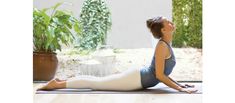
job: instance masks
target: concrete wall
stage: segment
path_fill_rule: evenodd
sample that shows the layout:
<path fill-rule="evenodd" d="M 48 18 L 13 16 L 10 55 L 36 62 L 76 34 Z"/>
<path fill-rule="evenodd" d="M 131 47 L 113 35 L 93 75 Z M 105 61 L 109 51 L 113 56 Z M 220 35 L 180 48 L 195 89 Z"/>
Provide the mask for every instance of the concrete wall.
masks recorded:
<path fill-rule="evenodd" d="M 155 47 L 155 43 L 158 41 L 154 39 L 153 38 L 151 34 L 148 30 L 146 26 L 146 20 L 152 17 L 159 16 L 157 15 L 162 15 L 170 19 L 171 21 L 172 17 L 172 0 L 106 0 L 107 4 L 111 11 L 112 15 L 112 27 L 108 35 L 108 44 L 113 46 L 115 48 L 150 48 Z M 66 5 L 61 6 L 60 9 L 68 9 L 72 11 L 76 17 L 80 17 L 79 16 L 81 10 L 82 4 L 84 0 L 34 0 L 34 7 L 41 9 L 42 8 L 49 7 L 54 5 L 58 2 L 63 2 L 61 1 L 69 2 L 73 4 L 72 6 Z"/>

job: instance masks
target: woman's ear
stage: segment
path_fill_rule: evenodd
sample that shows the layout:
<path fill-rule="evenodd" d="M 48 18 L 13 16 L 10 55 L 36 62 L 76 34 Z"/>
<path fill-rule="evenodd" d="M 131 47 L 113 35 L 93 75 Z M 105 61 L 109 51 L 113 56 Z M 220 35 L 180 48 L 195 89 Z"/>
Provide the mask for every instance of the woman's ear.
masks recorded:
<path fill-rule="evenodd" d="M 161 31 L 164 35 L 165 32 L 165 29 L 163 28 L 162 27 Z"/>

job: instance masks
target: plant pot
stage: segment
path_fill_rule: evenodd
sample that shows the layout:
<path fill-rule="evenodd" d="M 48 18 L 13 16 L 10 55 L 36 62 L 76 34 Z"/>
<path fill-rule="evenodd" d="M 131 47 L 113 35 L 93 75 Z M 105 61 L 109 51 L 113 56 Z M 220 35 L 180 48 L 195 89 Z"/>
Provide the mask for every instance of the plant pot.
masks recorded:
<path fill-rule="evenodd" d="M 53 79 L 55 75 L 58 65 L 58 60 L 56 54 L 57 53 L 44 53 L 34 52 L 33 55 L 33 80 L 36 81 L 47 81 Z"/>

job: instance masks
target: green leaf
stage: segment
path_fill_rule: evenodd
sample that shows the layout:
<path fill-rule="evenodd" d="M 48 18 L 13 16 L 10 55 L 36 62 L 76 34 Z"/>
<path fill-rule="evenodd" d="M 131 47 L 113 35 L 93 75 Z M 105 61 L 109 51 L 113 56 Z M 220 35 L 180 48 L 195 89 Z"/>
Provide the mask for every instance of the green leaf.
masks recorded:
<path fill-rule="evenodd" d="M 34 49 L 35 51 L 54 52 L 57 50 L 61 50 L 61 44 L 64 44 L 69 45 L 70 42 L 75 38 L 72 32 L 70 32 L 70 30 L 79 31 L 81 28 L 77 26 L 75 26 L 75 24 L 78 25 L 79 21 L 75 18 L 74 17 L 71 12 L 68 12 L 64 10 L 55 10 L 63 3 L 59 3 L 54 6 L 50 8 L 45 8 L 41 10 L 39 10 L 36 8 L 34 8 L 33 15 L 33 37 Z M 51 16 L 53 17 L 48 16 L 46 12 L 50 9 L 53 9 L 53 12 L 56 12 Z"/>
<path fill-rule="evenodd" d="M 83 30 L 78 33 L 82 39 L 80 41 L 80 47 L 83 47 L 83 49 L 94 49 L 100 44 L 105 44 L 107 37 L 107 31 L 110 30 L 111 26 L 111 17 L 110 12 L 107 6 L 104 1 L 105 0 L 85 0 L 83 5 L 81 14 L 80 15 L 80 19 L 79 21 Z M 75 26 L 77 26 L 76 24 Z M 75 30 L 76 32 L 76 29 Z"/>
<path fill-rule="evenodd" d="M 63 4 L 64 3 L 60 2 L 58 3 L 54 6 L 51 8 L 54 10 L 56 10 L 59 6 Z"/>
<path fill-rule="evenodd" d="M 78 34 L 82 33 L 81 32 L 79 28 L 78 23 L 75 23 L 74 25 L 74 29 L 77 33 Z"/>

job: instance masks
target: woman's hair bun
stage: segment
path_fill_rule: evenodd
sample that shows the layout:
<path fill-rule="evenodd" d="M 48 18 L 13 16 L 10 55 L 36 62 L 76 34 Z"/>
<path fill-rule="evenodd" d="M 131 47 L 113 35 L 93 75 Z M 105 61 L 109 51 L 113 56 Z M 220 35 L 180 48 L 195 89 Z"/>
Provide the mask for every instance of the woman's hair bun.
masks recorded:
<path fill-rule="evenodd" d="M 150 30 L 152 26 L 154 21 L 153 18 L 152 19 L 148 19 L 146 23 L 147 23 L 147 26 Z"/>
<path fill-rule="evenodd" d="M 163 20 L 162 22 L 163 17 L 161 16 L 157 16 L 159 17 L 155 17 L 147 20 L 146 23 L 147 26 L 152 33 L 154 37 L 159 39 L 160 38 L 164 35 L 162 34 L 161 30 L 163 27 Z"/>
<path fill-rule="evenodd" d="M 159 20 L 163 19 L 162 18 L 162 16 L 157 16 L 159 17 L 153 17 L 155 18 L 148 19 L 146 23 L 147 23 L 147 26 L 149 29 L 152 28 L 153 24 L 156 22 L 161 22 Z"/>

